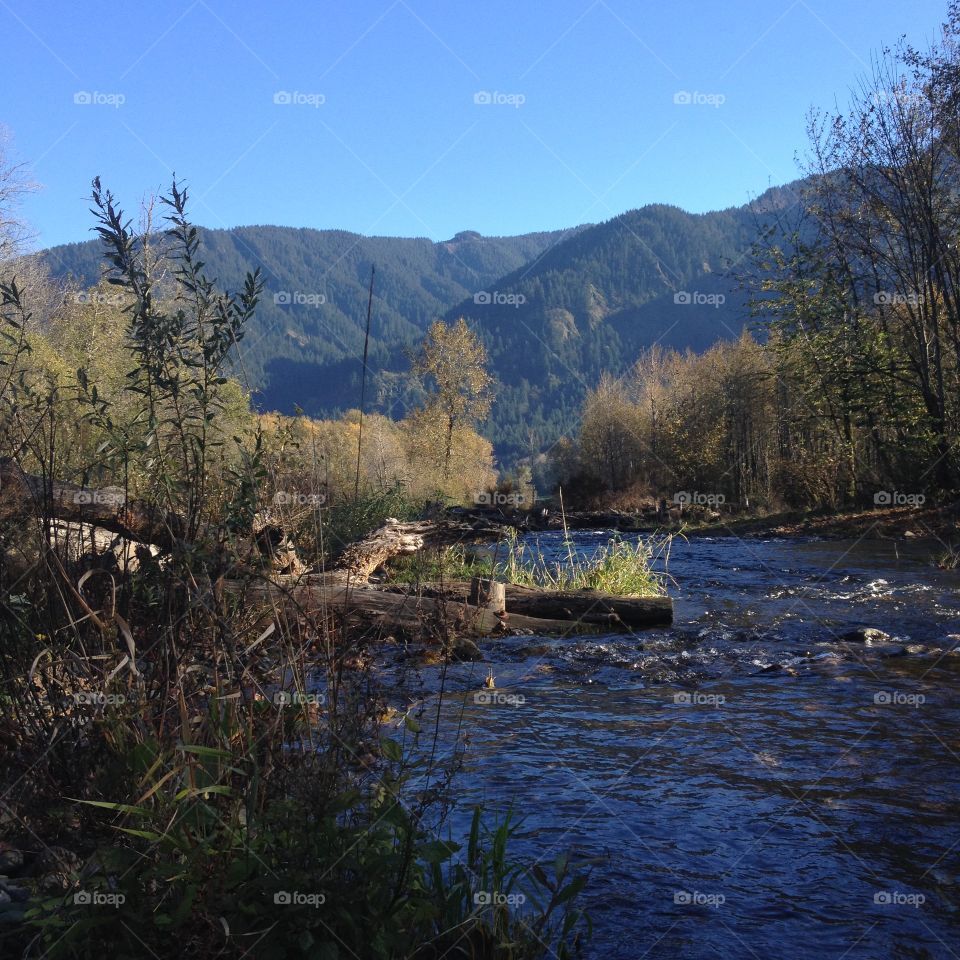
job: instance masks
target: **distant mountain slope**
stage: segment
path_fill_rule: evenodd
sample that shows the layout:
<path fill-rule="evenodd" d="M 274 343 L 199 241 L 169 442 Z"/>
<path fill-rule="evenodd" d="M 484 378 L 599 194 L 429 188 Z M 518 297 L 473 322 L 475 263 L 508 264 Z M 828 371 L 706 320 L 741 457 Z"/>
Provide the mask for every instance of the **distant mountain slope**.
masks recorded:
<path fill-rule="evenodd" d="M 419 342 L 427 326 L 458 301 L 529 261 L 562 236 L 561 232 L 494 238 L 467 231 L 441 244 L 422 238 L 364 237 L 343 231 L 325 231 L 269 226 L 252 226 L 223 230 L 201 230 L 202 254 L 209 272 L 223 288 L 238 289 L 246 272 L 260 265 L 266 281 L 265 296 L 242 346 L 243 368 L 252 385 L 260 388 L 263 407 L 290 410 L 298 405 L 310 413 L 334 412 L 358 404 L 358 389 L 353 389 L 360 369 L 371 263 L 376 267 L 370 367 L 395 367 L 403 362 L 403 349 Z M 97 282 L 103 263 L 98 240 L 49 248 L 42 256 L 54 276 L 72 275 L 86 285 Z"/>
<path fill-rule="evenodd" d="M 602 371 L 620 372 L 630 366 L 644 347 L 656 345 L 701 351 L 719 339 L 738 337 L 748 320 L 748 311 L 731 273 L 747 268 L 746 256 L 767 206 L 753 206 L 693 216 L 674 207 L 655 205 L 632 211 L 557 243 L 534 261 L 504 277 L 483 298 L 467 297 L 448 311 L 448 319 L 464 315 L 484 340 L 501 384 L 494 414 L 496 438 L 500 452 L 513 458 L 550 443 L 574 424 L 587 387 L 595 385 Z"/>
<path fill-rule="evenodd" d="M 717 340 L 739 336 L 748 314 L 729 271 L 743 268 L 759 220 L 796 202 L 795 184 L 773 188 L 748 206 L 694 216 L 666 205 L 646 206 L 600 224 L 553 232 L 494 238 L 467 231 L 447 241 L 361 236 L 346 232 L 264 226 L 202 231 L 203 257 L 222 287 L 238 289 L 245 272 L 261 265 L 267 284 L 264 301 L 243 344 L 243 368 L 262 408 L 291 412 L 296 406 L 313 415 L 333 415 L 358 404 L 363 337 L 371 263 L 376 267 L 370 367 L 374 374 L 369 393 L 378 409 L 397 415 L 415 398 L 399 373 L 407 367 L 406 353 L 435 318 L 466 316 L 488 346 L 499 394 L 486 430 L 505 463 L 547 446 L 573 427 L 584 395 L 605 369 L 618 373 L 634 362 L 640 350 L 653 344 L 702 350 Z M 43 254 L 51 273 L 96 282 L 101 262 L 97 241 L 51 248 Z"/>

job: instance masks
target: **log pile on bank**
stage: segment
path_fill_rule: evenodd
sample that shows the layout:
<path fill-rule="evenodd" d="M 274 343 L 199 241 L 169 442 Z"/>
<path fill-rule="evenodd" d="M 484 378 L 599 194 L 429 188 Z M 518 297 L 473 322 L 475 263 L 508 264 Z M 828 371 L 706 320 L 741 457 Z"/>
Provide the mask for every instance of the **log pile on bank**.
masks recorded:
<path fill-rule="evenodd" d="M 428 583 L 414 587 L 371 584 L 369 577 L 395 557 L 457 544 L 498 541 L 506 528 L 486 517 L 457 514 L 407 523 L 391 519 L 369 535 L 345 547 L 327 569 L 310 571 L 281 529 L 265 525 L 253 532 L 251 551 L 267 558 L 272 566 L 263 576 L 220 576 L 217 588 L 241 592 L 249 601 L 269 603 L 271 609 L 330 615 L 393 635 L 422 636 L 429 623 L 443 625 L 444 632 L 472 636 L 518 633 L 625 632 L 672 622 L 672 602 L 666 597 L 631 598 L 608 595 L 593 590 L 557 591 L 505 584 L 499 603 L 489 603 L 489 586 L 479 600 L 478 587 L 467 582 Z M 66 563 L 99 563 L 117 572 L 128 571 L 149 560 L 163 561 L 163 556 L 183 543 L 183 520 L 140 501 L 127 499 L 116 488 L 92 489 L 26 474 L 11 458 L 0 460 L 0 519 L 10 522 L 40 521 L 40 536 L 3 544 L 2 563 L 10 575 L 25 576 L 47 550 Z"/>

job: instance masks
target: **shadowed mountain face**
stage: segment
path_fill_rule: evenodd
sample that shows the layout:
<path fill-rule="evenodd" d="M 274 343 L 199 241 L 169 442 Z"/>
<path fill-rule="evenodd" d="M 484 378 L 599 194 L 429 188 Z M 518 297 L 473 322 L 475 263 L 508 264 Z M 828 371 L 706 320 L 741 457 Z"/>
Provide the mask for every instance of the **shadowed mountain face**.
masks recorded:
<path fill-rule="evenodd" d="M 631 211 L 603 224 L 511 237 L 485 237 L 467 230 L 440 244 L 424 238 L 365 237 L 347 232 L 263 226 L 201 231 L 203 256 L 209 273 L 225 289 L 240 289 L 245 272 L 260 265 L 266 281 L 265 297 L 242 345 L 242 370 L 261 408 L 291 412 L 298 407 L 313 416 L 332 416 L 359 404 L 361 361 L 371 265 L 376 269 L 370 344 L 371 396 L 375 408 L 398 417 L 417 397 L 399 374 L 408 367 L 408 354 L 434 319 L 465 316 L 487 345 L 499 392 L 486 432 L 504 463 L 546 447 L 574 426 L 583 396 L 604 371 L 620 372 L 629 367 L 643 348 L 656 344 L 697 350 L 740 334 L 748 315 L 730 272 L 744 270 L 759 220 L 795 201 L 793 187 L 773 189 L 749 206 L 696 216 L 662 204 Z M 97 240 L 51 248 L 42 254 L 51 274 L 95 283 L 103 267 Z"/>

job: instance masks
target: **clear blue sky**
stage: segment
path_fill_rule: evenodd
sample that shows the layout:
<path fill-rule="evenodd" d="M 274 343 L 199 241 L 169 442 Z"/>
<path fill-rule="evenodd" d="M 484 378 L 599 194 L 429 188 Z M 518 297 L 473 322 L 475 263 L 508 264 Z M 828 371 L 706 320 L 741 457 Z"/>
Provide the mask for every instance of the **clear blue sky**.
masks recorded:
<path fill-rule="evenodd" d="M 510 234 L 596 222 L 650 202 L 669 202 L 695 212 L 742 204 L 768 186 L 794 179 L 809 106 L 832 106 L 868 67 L 870 54 L 904 34 L 918 43 L 933 37 L 946 12 L 946 0 L 561 0 L 470 3 L 447 0 L 364 0 L 258 3 L 247 0 L 168 0 L 162 3 L 59 0 L 0 0 L 0 121 L 14 133 L 16 154 L 30 163 L 43 188 L 23 208 L 42 246 L 89 237 L 88 182 L 98 173 L 130 210 L 177 172 L 193 188 L 193 219 L 212 227 L 265 223 L 446 239 L 461 229 Z M 673 102 L 684 91 L 694 103 Z M 493 103 L 474 102 L 485 91 Z M 293 103 L 274 102 L 284 91 Z"/>

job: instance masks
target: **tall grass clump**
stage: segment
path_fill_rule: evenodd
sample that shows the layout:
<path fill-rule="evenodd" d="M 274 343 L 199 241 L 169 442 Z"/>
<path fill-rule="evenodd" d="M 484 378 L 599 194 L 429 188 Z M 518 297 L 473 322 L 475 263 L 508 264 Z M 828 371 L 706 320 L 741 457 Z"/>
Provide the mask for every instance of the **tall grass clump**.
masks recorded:
<path fill-rule="evenodd" d="M 670 536 L 631 543 L 614 537 L 596 548 L 591 555 L 579 556 L 570 549 L 563 560 L 549 560 L 535 541 L 521 540 L 515 534 L 506 541 L 504 558 L 496 563 L 495 574 L 510 583 L 556 590 L 577 590 L 590 589 L 626 597 L 650 597 L 666 595 L 667 574 L 656 571 L 657 564 L 667 567 L 672 540 Z"/>
<path fill-rule="evenodd" d="M 590 555 L 579 556 L 570 548 L 562 560 L 549 560 L 535 540 L 521 538 L 511 530 L 505 540 L 481 553 L 461 545 L 394 559 L 390 565 L 390 578 L 397 582 L 415 583 L 466 580 L 475 577 L 493 577 L 508 583 L 559 591 L 591 589 L 623 597 L 653 597 L 666 595 L 668 576 L 666 572 L 672 540 L 670 536 L 631 543 L 615 538 L 599 546 Z"/>

